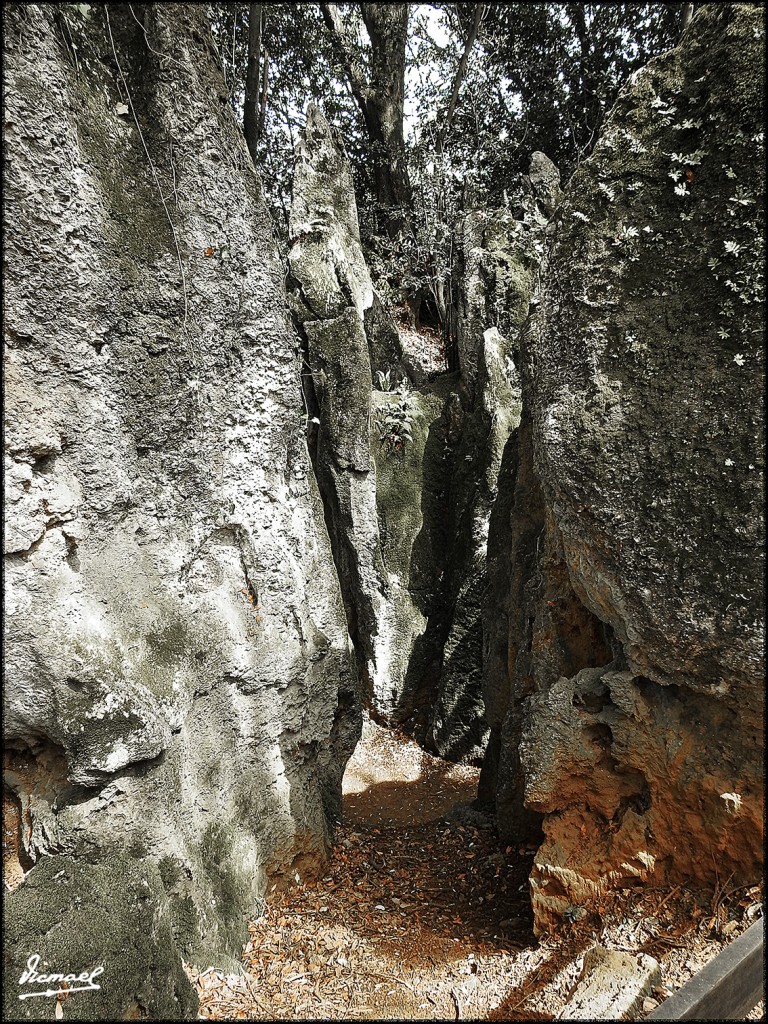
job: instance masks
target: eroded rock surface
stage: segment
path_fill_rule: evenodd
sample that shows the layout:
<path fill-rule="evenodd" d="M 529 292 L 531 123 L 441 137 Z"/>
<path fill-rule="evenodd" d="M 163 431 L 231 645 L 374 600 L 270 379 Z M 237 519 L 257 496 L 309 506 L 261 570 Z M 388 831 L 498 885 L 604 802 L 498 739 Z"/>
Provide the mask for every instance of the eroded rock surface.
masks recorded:
<path fill-rule="evenodd" d="M 528 175 L 522 176 L 518 198 L 510 208 L 489 210 L 483 207 L 471 210 L 460 220 L 455 233 L 461 283 L 456 312 L 457 348 L 462 378 L 471 390 L 476 380 L 486 330 L 495 327 L 506 341 L 514 359 L 518 356 L 520 331 L 526 319 L 538 280 L 538 271 L 542 255 L 546 225 L 561 196 L 559 171 L 544 153 L 533 152 Z"/>
<path fill-rule="evenodd" d="M 497 753 L 494 790 L 501 832 L 535 834 L 541 821 L 545 835 L 531 878 L 538 930 L 552 926 L 569 906 L 590 907 L 603 889 L 643 879 L 714 883 L 716 875 L 751 882 L 762 874 L 763 532 L 762 512 L 763 232 L 763 24 L 759 8 L 736 4 L 703 7 L 676 49 L 650 63 L 621 95 L 593 155 L 575 174 L 554 216 L 540 303 L 523 339 L 523 423 L 499 534 L 512 544 L 507 669 L 488 681 L 488 693 L 505 712 Z"/>
<path fill-rule="evenodd" d="M 520 419 L 520 385 L 516 364 L 520 333 L 536 283 L 547 216 L 559 196 L 558 172 L 543 154 L 536 154 L 517 211 L 472 211 L 457 232 L 462 259 L 462 303 L 459 318 L 459 371 L 427 382 L 393 340 L 383 310 L 379 308 L 361 250 L 351 172 L 341 141 L 317 108 L 311 106 L 297 151 L 289 260 L 294 283 L 292 307 L 304 333 L 311 378 L 306 409 L 317 422 L 315 463 L 324 499 L 366 700 L 373 714 L 388 722 L 404 722 L 432 750 L 455 760 L 482 758 L 488 732 L 482 699 L 482 604 L 486 581 L 487 532 L 504 445 Z"/>
<path fill-rule="evenodd" d="M 458 346 L 461 368 L 456 449 L 449 501 L 446 622 L 438 684 L 426 738 L 430 748 L 447 757 L 481 759 L 491 734 L 495 745 L 503 716 L 494 702 L 486 709 L 483 691 L 484 662 L 490 655 L 489 639 L 498 628 L 497 609 L 484 616 L 487 589 L 500 566 L 509 567 L 509 553 L 489 547 L 490 517 L 497 498 L 499 476 L 506 444 L 517 447 L 521 408 L 521 387 L 519 371 L 520 335 L 536 291 L 547 218 L 560 196 L 558 171 L 543 153 L 533 154 L 530 175 L 522 178 L 522 198 L 516 209 L 476 210 L 467 214 L 457 230 L 462 280 L 458 316 Z"/>
<path fill-rule="evenodd" d="M 375 713 L 388 720 L 395 712 L 414 636 L 423 630 L 424 620 L 408 594 L 407 575 L 414 530 L 406 529 L 405 579 L 393 574 L 385 563 L 378 511 L 375 423 L 385 399 L 375 400 L 373 386 L 374 367 L 381 373 L 398 372 L 379 352 L 374 341 L 383 336 L 382 311 L 374 308 L 375 295 L 360 244 L 356 203 L 350 167 L 341 140 L 315 105 L 309 108 L 306 126 L 297 148 L 290 227 L 289 263 L 294 284 L 293 310 L 306 339 L 310 378 L 307 382 L 308 403 L 317 414 L 317 430 L 309 432 L 316 446 L 315 466 L 328 511 L 328 519 L 352 637 L 357 654 L 364 697 Z M 417 450 L 415 469 L 418 474 L 423 447 Z M 419 509 L 418 493 L 409 495 Z"/>
<path fill-rule="evenodd" d="M 190 5 L 126 7 L 14 5 L 4 9 L 9 94 L 6 112 L 6 590 L 5 783 L 20 805 L 27 880 L 9 900 L 13 940 L 6 948 L 6 980 L 14 1018 L 40 1009 L 16 999 L 15 984 L 31 951 L 73 971 L 114 953 L 102 994 L 81 993 L 84 1015 L 119 1020 L 128 1012 L 163 1018 L 187 1015 L 195 999 L 178 965 L 182 955 L 199 963 L 238 958 L 246 927 L 269 883 L 322 868 L 329 848 L 329 819 L 339 810 L 341 774 L 361 728 L 355 674 L 339 587 L 305 439 L 298 344 L 287 319 L 282 274 L 258 180 L 231 112 L 203 9 Z M 138 957 L 119 957 L 127 905 L 143 877 L 147 903 L 130 929 Z M 87 929 L 57 880 L 66 876 L 69 889 L 96 892 Z"/>
<path fill-rule="evenodd" d="M 557 1020 L 631 1020 L 636 1018 L 642 1006 L 643 999 L 661 979 L 660 967 L 655 959 L 645 954 L 637 956 L 596 945 L 585 952 L 581 976 L 565 1007 L 557 1016 Z"/>
<path fill-rule="evenodd" d="M 518 424 L 520 411 L 520 387 L 518 374 L 510 353 L 511 344 L 494 326 L 486 329 L 478 356 L 478 371 L 472 400 L 463 388 L 461 394 L 469 408 L 465 411 L 457 402 L 459 418 L 447 513 L 447 549 L 449 553 L 445 572 L 444 627 L 436 692 L 432 697 L 426 741 L 430 749 L 453 760 L 481 760 L 489 736 L 482 691 L 483 641 L 482 605 L 487 581 L 487 546 L 489 517 L 497 494 L 497 482 L 505 443 Z"/>

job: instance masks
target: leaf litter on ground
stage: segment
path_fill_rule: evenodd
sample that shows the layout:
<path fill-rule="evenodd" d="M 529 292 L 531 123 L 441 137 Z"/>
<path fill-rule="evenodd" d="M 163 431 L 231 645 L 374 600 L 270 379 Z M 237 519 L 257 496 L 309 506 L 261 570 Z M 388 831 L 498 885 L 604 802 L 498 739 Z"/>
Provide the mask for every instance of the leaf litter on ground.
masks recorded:
<path fill-rule="evenodd" d="M 243 976 L 184 964 L 200 998 L 199 1019 L 306 1020 L 552 1019 L 563 1006 L 578 977 L 581 953 L 596 940 L 613 948 L 648 951 L 662 963 L 662 986 L 646 1004 L 646 1013 L 754 921 L 760 902 L 759 888 L 721 893 L 717 902 L 681 889 L 621 893 L 605 905 L 600 920 L 566 927 L 560 935 L 534 939 L 527 880 L 535 847 L 500 846 L 491 822 L 467 809 L 475 795 L 479 768 L 447 763 L 424 752 L 414 741 L 368 722 L 344 778 L 344 819 L 335 833 L 333 854 L 324 877 L 270 893 L 263 916 L 249 924 L 249 937 L 243 952 Z"/>

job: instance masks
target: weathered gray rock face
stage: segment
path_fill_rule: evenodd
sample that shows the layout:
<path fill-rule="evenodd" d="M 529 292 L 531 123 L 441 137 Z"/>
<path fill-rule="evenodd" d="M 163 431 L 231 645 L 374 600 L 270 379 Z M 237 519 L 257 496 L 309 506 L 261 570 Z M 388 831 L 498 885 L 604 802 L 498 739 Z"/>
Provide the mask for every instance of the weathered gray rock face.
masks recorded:
<path fill-rule="evenodd" d="M 360 244 L 357 212 L 351 173 L 343 146 L 317 107 L 311 106 L 297 151 L 291 216 L 289 261 L 295 288 L 292 306 L 307 340 L 307 358 L 311 372 L 310 403 L 317 406 L 316 469 L 328 511 L 328 519 L 352 637 L 356 648 L 365 699 L 373 711 L 386 719 L 394 715 L 412 643 L 424 626 L 424 619 L 410 598 L 406 583 L 391 573 L 383 557 L 377 501 L 377 471 L 373 450 L 375 409 L 372 360 L 377 355 L 368 338 L 378 336 L 370 319 L 366 332 L 366 313 L 373 309 L 374 293 Z"/>
<path fill-rule="evenodd" d="M 289 228 L 291 241 L 290 262 L 291 270 L 300 288 L 300 297 L 306 309 L 304 319 L 331 320 L 352 305 L 361 320 L 373 301 L 373 287 L 360 243 L 357 209 L 351 171 L 340 139 L 315 104 L 309 104 L 305 129 L 297 143 L 296 166 Z"/>
<path fill-rule="evenodd" d="M 456 310 L 457 346 L 462 379 L 472 391 L 476 379 L 486 330 L 494 326 L 506 340 L 512 357 L 518 359 L 520 331 L 527 317 L 541 262 L 546 224 L 561 195 L 558 170 L 545 154 L 536 151 L 532 156 L 529 174 L 522 178 L 522 198 L 516 209 L 489 210 L 483 206 L 466 214 L 456 229 L 456 247 L 459 258 L 460 291 Z"/>
<path fill-rule="evenodd" d="M 506 692 L 508 708 L 501 731 L 495 784 L 501 832 L 531 832 L 543 818 L 545 840 L 536 857 L 531 890 L 538 929 L 546 929 L 571 904 L 588 907 L 603 889 L 640 879 L 713 881 L 718 876 L 751 882 L 762 872 L 762 456 L 763 30 L 761 12 L 748 4 L 703 7 L 676 49 L 650 63 L 620 97 L 593 156 L 575 174 L 553 221 L 540 305 L 526 332 L 522 364 L 524 409 L 508 524 L 495 524 L 513 547 L 506 675 L 489 680 L 487 691 Z"/>
<path fill-rule="evenodd" d="M 482 701 L 482 598 L 486 581 L 486 537 L 503 448 L 520 415 L 519 381 L 513 358 L 536 279 L 546 221 L 542 208 L 558 196 L 557 170 L 538 153 L 519 217 L 507 211 L 469 214 L 460 232 L 466 279 L 460 326 L 461 372 L 428 383 L 419 377 L 409 385 L 410 362 L 383 329 L 387 322 L 375 299 L 361 249 L 351 173 L 341 142 L 318 110 L 311 106 L 297 154 L 289 258 L 294 285 L 293 309 L 304 333 L 312 382 L 307 406 L 318 421 L 316 462 L 366 699 L 373 713 L 388 721 L 406 722 L 431 749 L 453 759 L 481 758 L 487 734 Z M 381 390 L 383 372 L 400 385 L 395 391 Z"/>
<path fill-rule="evenodd" d="M 406 386 L 395 392 L 374 391 L 371 446 L 377 468 L 377 506 L 382 558 L 387 572 L 385 597 L 390 606 L 395 630 L 385 671 L 391 683 L 391 690 L 382 687 L 389 719 L 397 723 L 421 721 L 434 698 L 441 653 L 441 635 L 435 627 L 444 604 L 444 570 L 449 554 L 446 547 L 445 506 L 450 485 L 449 476 L 452 464 L 450 445 L 451 430 L 450 413 L 455 397 L 456 378 L 451 375 L 417 389 Z"/>
<path fill-rule="evenodd" d="M 518 368 L 520 331 L 524 325 L 536 287 L 548 213 L 559 198 L 559 172 L 543 153 L 533 154 L 530 176 L 523 177 L 523 201 L 518 210 L 476 210 L 467 214 L 456 232 L 463 278 L 458 313 L 458 348 L 463 382 L 460 433 L 451 481 L 447 577 L 447 623 L 437 692 L 427 734 L 428 745 L 442 756 L 477 760 L 483 756 L 492 726 L 495 745 L 503 716 L 493 704 L 487 717 L 483 696 L 483 665 L 488 656 L 488 638 L 499 628 L 496 610 L 484 617 L 483 608 L 489 582 L 500 565 L 509 566 L 508 551 L 498 552 L 489 547 L 489 521 L 494 504 L 504 448 L 520 421 L 521 394 Z"/>
<path fill-rule="evenodd" d="M 430 701 L 430 715 L 425 739 L 428 748 L 452 760 L 479 760 L 483 756 L 488 736 L 482 693 L 483 637 L 482 608 L 487 579 L 487 549 L 488 521 L 495 498 L 504 444 L 518 423 L 520 411 L 520 387 L 517 372 L 509 354 L 510 344 L 493 326 L 486 330 L 479 356 L 474 398 L 469 400 L 465 389 L 461 393 L 469 407 L 465 413 L 457 401 L 459 419 L 448 501 L 445 579 L 442 614 L 443 630 L 436 690 Z"/>
<path fill-rule="evenodd" d="M 428 383 L 419 375 L 420 388 L 409 377 L 396 329 L 376 297 L 361 249 L 351 170 L 340 139 L 316 107 L 311 106 L 297 152 L 290 230 L 294 314 L 305 337 L 309 368 L 308 411 L 316 412 L 315 465 L 324 499 L 352 637 L 357 653 L 363 698 L 376 718 L 398 723 L 426 710 L 436 691 L 444 636 L 437 627 L 445 596 L 445 513 L 453 455 L 449 442 L 456 387 L 455 374 Z"/>
<path fill-rule="evenodd" d="M 178 964 L 182 955 L 199 963 L 239 955 L 247 915 L 256 912 L 269 880 L 288 880 L 322 866 L 329 846 L 329 819 L 339 808 L 341 774 L 361 728 L 354 670 L 339 587 L 304 436 L 298 345 L 287 321 L 281 269 L 257 178 L 229 108 L 203 9 L 189 5 L 59 9 L 54 6 L 10 5 L 4 10 L 8 89 L 6 113 L 6 631 L 5 784 L 22 808 L 22 859 L 31 872 L 8 902 L 12 941 L 6 945 L 6 989 L 13 1018 L 43 1012 L 38 1000 L 17 1001 L 16 984 L 28 956 L 36 951 L 56 969 L 75 970 L 106 962 L 101 994 L 79 993 L 76 1012 L 90 1019 L 122 1019 L 126 1013 L 164 1018 L 188 1015 L 195 999 Z M 78 893 L 91 912 L 85 928 Z"/>

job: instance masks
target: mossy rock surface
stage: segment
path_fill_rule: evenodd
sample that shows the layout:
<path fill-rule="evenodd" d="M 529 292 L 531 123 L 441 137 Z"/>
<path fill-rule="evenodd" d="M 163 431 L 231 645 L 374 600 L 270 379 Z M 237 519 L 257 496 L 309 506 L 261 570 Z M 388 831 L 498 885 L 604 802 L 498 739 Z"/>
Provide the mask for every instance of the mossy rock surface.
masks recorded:
<path fill-rule="evenodd" d="M 761 618 L 762 586 L 756 558 L 762 542 L 760 469 L 763 464 L 763 280 L 765 164 L 763 134 L 764 28 L 758 7 L 730 4 L 704 7 L 676 50 L 651 62 L 620 97 L 592 157 L 576 172 L 555 218 L 540 316 L 532 322 L 530 350 L 536 360 L 534 382 L 536 468 L 565 538 L 571 572 L 599 614 L 627 641 L 627 653 L 637 672 L 684 685 L 752 684 L 759 658 L 751 625 Z M 721 596 L 731 591 L 732 599 L 719 611 Z"/>
<path fill-rule="evenodd" d="M 318 866 L 329 852 L 331 811 L 341 799 L 341 777 L 362 723 L 339 583 L 306 440 L 300 357 L 286 307 L 284 274 L 259 180 L 231 110 L 204 8 L 194 4 L 129 6 L 84 4 L 3 6 L 9 123 L 26 128 L 9 134 L 6 188 L 9 328 L 5 353 L 7 502 L 4 727 L 10 762 L 5 781 L 27 812 L 20 840 L 25 864 L 37 863 L 9 903 L 27 909 L 13 918 L 20 956 L 48 902 L 69 924 L 71 947 L 50 945 L 50 953 L 86 951 L 90 926 L 78 910 L 59 907 L 60 884 L 46 867 L 54 857 L 90 895 L 99 939 L 128 965 L 116 999 L 129 990 L 160 1019 L 176 1015 L 171 954 L 221 965 L 240 955 L 247 917 L 256 912 L 271 874 L 285 875 L 302 855 Z M 131 872 L 120 867 L 126 849 L 137 857 L 132 873 L 150 888 L 134 917 Z M 143 994 L 129 952 L 131 931 L 156 991 Z M 52 917 L 51 943 L 65 931 Z"/>
<path fill-rule="evenodd" d="M 650 62 L 622 91 L 591 157 L 575 172 L 550 226 L 539 307 L 523 335 L 523 441 L 516 488 L 511 518 L 516 596 L 509 610 L 510 699 L 500 733 L 497 807 L 516 807 L 517 819 L 498 821 L 501 834 L 521 826 L 520 801 L 543 819 L 545 838 L 532 872 L 536 929 L 557 928 L 567 904 L 583 906 L 627 878 L 659 884 L 682 882 L 711 885 L 730 873 L 738 884 L 761 877 L 764 666 L 763 628 L 764 304 L 764 24 L 762 8 L 745 4 L 710 4 L 698 10 L 676 48 Z"/>
<path fill-rule="evenodd" d="M 4 910 L 4 1014 L 6 1020 L 55 1020 L 56 997 L 18 998 L 30 992 L 59 988 L 58 982 L 19 984 L 30 957 L 39 956 L 37 974 L 82 974 L 103 966 L 103 971 L 92 979 L 98 990 L 73 992 L 64 1003 L 66 1020 L 121 1020 L 136 1016 L 159 1020 L 192 1019 L 196 1014 L 198 999 L 182 968 L 180 953 L 173 939 L 160 874 L 151 861 L 116 855 L 107 862 L 91 863 L 64 857 L 48 857 L 36 864 L 19 889 L 6 899 Z"/>

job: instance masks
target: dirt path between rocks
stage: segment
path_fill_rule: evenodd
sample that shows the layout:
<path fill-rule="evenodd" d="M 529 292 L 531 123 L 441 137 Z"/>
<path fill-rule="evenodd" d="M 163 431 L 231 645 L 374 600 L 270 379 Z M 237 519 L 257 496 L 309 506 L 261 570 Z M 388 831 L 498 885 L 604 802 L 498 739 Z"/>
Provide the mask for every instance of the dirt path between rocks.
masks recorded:
<path fill-rule="evenodd" d="M 336 832 L 333 858 L 324 879 L 270 895 L 264 916 L 251 924 L 243 958 L 244 976 L 184 965 L 200 996 L 199 1019 L 308 1020 L 412 1020 L 429 1019 L 550 1020 L 563 1007 L 580 971 L 579 955 L 596 940 L 595 933 L 575 930 L 537 943 L 532 933 L 527 881 L 533 850 L 500 848 L 494 832 L 481 818 L 453 810 L 474 799 L 479 769 L 449 764 L 427 754 L 411 741 L 368 723 L 344 777 L 344 823 Z M 715 937 L 693 894 L 655 892 L 624 895 L 606 914 L 599 940 L 613 948 L 635 949 L 652 940 L 657 944 L 650 950 L 662 963 L 664 988 L 656 992 L 657 1000 L 684 982 L 753 920 L 756 896 L 721 904 L 720 923 L 728 932 Z"/>

